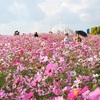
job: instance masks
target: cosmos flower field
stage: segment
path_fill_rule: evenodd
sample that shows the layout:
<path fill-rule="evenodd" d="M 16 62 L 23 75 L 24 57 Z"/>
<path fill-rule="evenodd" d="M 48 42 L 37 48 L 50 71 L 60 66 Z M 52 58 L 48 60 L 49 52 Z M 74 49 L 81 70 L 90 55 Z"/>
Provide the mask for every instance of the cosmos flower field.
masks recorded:
<path fill-rule="evenodd" d="M 90 35 L 86 38 L 82 38 L 82 42 L 81 43 L 73 41 L 64 43 L 63 38 L 64 38 L 64 34 L 43 34 L 45 33 L 41 34 L 39 38 L 34 38 L 34 34 L 27 34 L 16 36 L 0 36 L 0 100 L 100 100 L 100 35 Z M 74 38 L 74 35 L 71 35 L 72 38 Z"/>

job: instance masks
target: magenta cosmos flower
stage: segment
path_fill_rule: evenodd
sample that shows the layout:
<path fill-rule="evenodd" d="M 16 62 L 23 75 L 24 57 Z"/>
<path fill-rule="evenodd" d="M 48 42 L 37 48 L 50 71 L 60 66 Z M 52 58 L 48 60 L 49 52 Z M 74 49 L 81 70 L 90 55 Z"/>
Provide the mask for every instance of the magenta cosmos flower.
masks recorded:
<path fill-rule="evenodd" d="M 34 96 L 34 93 L 33 92 L 29 92 L 29 93 L 25 95 L 26 100 L 30 100 L 30 98 Z"/>
<path fill-rule="evenodd" d="M 86 85 L 83 89 L 79 88 L 75 90 L 74 90 L 68 94 L 68 96 L 66 100 L 71 100 L 72 99 L 73 100 L 77 98 L 79 94 L 81 94 L 88 90 L 88 87 Z"/>

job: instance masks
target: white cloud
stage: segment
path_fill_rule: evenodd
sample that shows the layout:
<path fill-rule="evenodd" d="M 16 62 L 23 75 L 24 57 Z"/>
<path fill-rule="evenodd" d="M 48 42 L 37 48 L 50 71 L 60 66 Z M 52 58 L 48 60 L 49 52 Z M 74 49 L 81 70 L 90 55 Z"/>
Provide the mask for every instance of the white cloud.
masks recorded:
<path fill-rule="evenodd" d="M 15 1 L 14 4 L 15 9 L 21 9 L 25 8 L 25 4 L 23 3 L 19 3 Z"/>
<path fill-rule="evenodd" d="M 90 20 L 92 20 L 92 19 L 89 19 L 90 17 L 89 14 L 86 13 L 83 13 L 79 15 L 80 19 L 85 22 L 90 22 Z M 88 20 L 89 19 L 89 20 Z"/>
<path fill-rule="evenodd" d="M 57 14 L 62 11 L 63 8 L 61 6 L 62 0 L 46 0 L 40 4 L 39 5 L 40 9 L 47 15 L 45 16 L 53 16 Z"/>
<path fill-rule="evenodd" d="M 43 12 L 44 12 L 47 17 L 50 17 L 55 16 L 62 12 L 65 12 L 66 11 L 65 15 L 66 13 L 67 15 L 67 10 L 69 12 L 70 10 L 70 13 L 76 14 L 80 17 L 81 14 L 85 13 L 84 10 L 85 9 L 86 9 L 88 5 L 87 4 L 87 3 L 82 2 L 84 1 L 79 2 L 81 1 L 77 2 L 76 2 L 72 0 L 63 0 L 65 1 L 59 0 L 45 0 L 43 3 L 39 4 L 39 6 Z M 62 14 L 61 16 L 63 16 Z"/>
<path fill-rule="evenodd" d="M 94 21 L 98 19 L 99 19 L 98 14 L 99 13 L 100 15 L 100 10 L 99 12 L 100 6 L 99 7 L 98 2 L 100 5 L 100 1 L 92 0 L 78 0 L 78 2 L 74 1 L 73 3 L 73 0 L 72 1 L 68 0 L 67 0 L 63 2 L 62 6 L 67 7 L 65 8 L 69 9 L 69 11 L 73 12 L 71 13 L 76 13 L 83 22 L 89 22 Z"/>
<path fill-rule="evenodd" d="M 43 12 L 44 12 L 47 17 L 50 17 L 55 16 L 60 13 L 65 11 L 65 9 L 67 14 L 67 11 L 70 11 L 70 13 L 77 14 L 81 21 L 82 20 L 84 22 L 89 22 L 94 20 L 95 22 L 95 18 L 98 19 L 99 19 L 98 16 L 99 15 L 97 15 L 99 12 L 100 14 L 100 11 L 98 11 L 100 8 L 100 6 L 98 4 L 99 2 L 95 0 L 74 0 L 76 1 L 72 0 L 63 0 L 65 1 L 59 0 L 45 0 L 43 3 L 39 4 L 39 6 Z M 98 13 L 94 15 L 92 12 L 92 9 L 94 13 L 94 9 L 96 10 L 95 14 L 96 12 Z M 90 17 L 92 16 L 93 18 Z"/>
<path fill-rule="evenodd" d="M 13 35 L 14 31 L 18 30 L 18 32 L 19 30 L 21 34 L 24 33 L 29 33 L 34 31 L 31 31 L 32 27 L 33 27 L 33 23 L 23 22 L 24 21 L 20 22 L 22 21 L 18 21 L 16 22 L 12 22 L 8 23 L 4 24 L 6 23 L 0 24 L 0 34 L 5 35 Z"/>
<path fill-rule="evenodd" d="M 15 1 L 11 4 L 10 9 L 10 10 L 15 11 L 16 10 L 25 9 L 26 7 L 25 3 L 16 1 Z"/>
<path fill-rule="evenodd" d="M 2 12 L 2 14 L 0 16 L 0 33 L 11 34 L 16 30 L 19 30 L 21 33 L 26 32 L 32 32 L 36 31 L 41 32 L 47 32 L 49 31 L 51 27 L 53 27 L 58 24 L 59 24 L 59 19 L 62 18 L 62 23 L 69 27 L 70 28 L 75 30 L 76 29 L 85 29 L 91 27 L 91 26 L 100 25 L 100 16 L 99 18 L 100 12 L 100 5 L 99 7 L 100 1 L 98 0 L 29 0 L 31 1 L 25 0 L 4 0 L 0 0 L 0 12 Z"/>
<path fill-rule="evenodd" d="M 20 17 L 20 16 L 23 17 L 20 15 L 24 15 L 23 12 L 27 13 L 23 10 L 26 10 L 26 6 L 25 3 L 16 1 L 17 0 L 14 0 L 9 6 L 9 8 L 8 8 L 11 13 L 15 18 L 16 16 L 16 20 L 21 18 Z M 20 14 L 20 12 L 21 12 L 21 13 Z M 26 14 L 26 16 L 27 16 L 27 15 Z"/>
<path fill-rule="evenodd" d="M 38 22 L 40 23 L 35 23 L 33 27 L 32 29 L 31 27 L 31 32 L 36 32 L 36 31 L 41 33 L 44 32 L 48 32 L 50 28 L 48 25 L 42 23 L 45 23 L 43 22 Z"/>

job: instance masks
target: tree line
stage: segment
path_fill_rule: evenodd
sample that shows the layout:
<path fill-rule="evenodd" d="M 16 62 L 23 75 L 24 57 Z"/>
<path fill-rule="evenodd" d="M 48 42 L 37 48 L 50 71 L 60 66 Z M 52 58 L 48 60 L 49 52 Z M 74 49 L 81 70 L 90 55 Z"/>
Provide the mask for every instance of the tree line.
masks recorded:
<path fill-rule="evenodd" d="M 100 34 L 100 26 L 94 26 L 96 27 L 92 27 L 90 30 L 90 34 L 92 35 L 95 35 Z"/>

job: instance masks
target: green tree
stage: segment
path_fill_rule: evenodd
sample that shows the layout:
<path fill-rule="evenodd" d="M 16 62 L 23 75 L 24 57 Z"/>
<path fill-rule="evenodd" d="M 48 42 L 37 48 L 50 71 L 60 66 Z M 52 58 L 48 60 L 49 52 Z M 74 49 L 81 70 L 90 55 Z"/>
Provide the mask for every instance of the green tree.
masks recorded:
<path fill-rule="evenodd" d="M 97 29 L 97 34 L 100 34 L 100 26 L 98 26 Z"/>
<path fill-rule="evenodd" d="M 93 27 L 92 26 L 90 33 L 92 35 L 96 35 L 97 33 L 97 26 Z"/>

